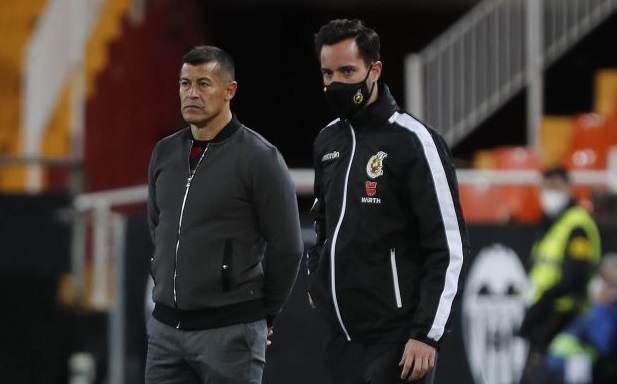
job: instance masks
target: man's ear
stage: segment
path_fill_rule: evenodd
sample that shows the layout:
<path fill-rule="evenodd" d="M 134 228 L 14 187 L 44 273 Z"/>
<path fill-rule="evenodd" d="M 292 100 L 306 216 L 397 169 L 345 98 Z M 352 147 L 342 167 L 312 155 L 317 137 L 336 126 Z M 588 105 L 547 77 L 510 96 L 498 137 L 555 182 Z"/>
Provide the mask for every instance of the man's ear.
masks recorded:
<path fill-rule="evenodd" d="M 373 81 L 377 81 L 380 78 L 382 70 L 382 62 L 380 61 L 375 61 L 372 65 L 370 72 L 370 76 Z"/>
<path fill-rule="evenodd" d="M 234 97 L 238 86 L 236 81 L 231 81 L 227 86 L 225 90 L 225 97 L 224 97 L 226 101 L 229 101 Z"/>

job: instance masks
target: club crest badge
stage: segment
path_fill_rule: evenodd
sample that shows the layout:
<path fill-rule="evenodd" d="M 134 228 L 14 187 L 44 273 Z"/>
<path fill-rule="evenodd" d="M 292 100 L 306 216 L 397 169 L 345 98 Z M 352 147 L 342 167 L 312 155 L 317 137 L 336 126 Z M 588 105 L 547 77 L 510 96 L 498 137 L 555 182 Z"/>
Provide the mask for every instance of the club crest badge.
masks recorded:
<path fill-rule="evenodd" d="M 359 90 L 354 94 L 353 99 L 354 104 L 359 105 L 362 103 L 364 98 L 360 90 Z"/>
<path fill-rule="evenodd" d="M 387 153 L 383 152 L 384 151 L 380 151 L 371 157 L 368 162 L 366 168 L 367 174 L 370 178 L 375 179 L 383 174 L 383 160 L 387 157 Z"/>

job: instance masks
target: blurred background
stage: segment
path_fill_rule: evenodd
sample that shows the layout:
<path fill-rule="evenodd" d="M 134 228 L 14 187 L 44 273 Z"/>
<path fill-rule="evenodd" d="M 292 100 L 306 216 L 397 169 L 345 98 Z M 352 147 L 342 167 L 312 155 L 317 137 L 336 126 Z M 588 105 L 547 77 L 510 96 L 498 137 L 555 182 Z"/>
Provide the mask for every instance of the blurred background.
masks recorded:
<path fill-rule="evenodd" d="M 361 18 L 381 35 L 384 69 L 382 78 L 402 106 L 440 131 L 451 145 L 457 168 L 462 203 L 472 243 L 472 255 L 463 272 L 461 300 L 453 315 L 453 333 L 444 343 L 436 383 L 489 384 L 518 383 L 525 353 L 524 343 L 514 336 L 524 309 L 524 299 L 501 286 L 525 286 L 524 268 L 540 214 L 538 170 L 551 165 L 564 165 L 572 171 L 579 200 L 592 211 L 602 230 L 604 251 L 617 250 L 617 44 L 617 0 L 123 0 L 1 0 L 0 5 L 0 383 L 96 383 L 127 384 L 142 383 L 146 344 L 144 324 L 149 308 L 148 269 L 151 247 L 145 217 L 147 166 L 154 143 L 184 126 L 179 110 L 177 82 L 182 54 L 196 45 L 213 44 L 234 56 L 239 87 L 231 107 L 242 122 L 262 134 L 280 149 L 296 181 L 306 246 L 314 241 L 307 213 L 312 201 L 312 140 L 332 117 L 323 100 L 319 65 L 312 46 L 313 33 L 331 18 Z M 304 268 L 287 306 L 277 322 L 273 346 L 269 348 L 264 383 L 324 383 L 318 335 L 322 325 L 306 304 Z M 516 260 L 514 268 L 500 268 L 496 260 Z M 470 323 L 489 314 L 492 320 L 471 328 Z M 479 301 L 477 287 L 484 287 L 484 298 Z M 486 287 L 493 287 L 487 300 Z"/>

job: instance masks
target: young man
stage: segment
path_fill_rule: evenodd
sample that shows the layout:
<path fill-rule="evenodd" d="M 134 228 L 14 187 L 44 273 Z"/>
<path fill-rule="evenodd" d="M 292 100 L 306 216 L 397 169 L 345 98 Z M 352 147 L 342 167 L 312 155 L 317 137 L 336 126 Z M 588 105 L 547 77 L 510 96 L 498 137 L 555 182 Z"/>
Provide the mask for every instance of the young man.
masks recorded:
<path fill-rule="evenodd" d="M 187 384 L 191 383 L 242 384 L 261 384 L 268 330 L 287 298 L 295 280 L 303 250 L 295 189 L 283 158 L 275 147 L 258 134 L 240 123 L 230 110 L 230 102 L 237 89 L 232 58 L 225 52 L 213 46 L 199 46 L 183 56 L 179 85 L 182 114 L 189 127 L 161 140 L 154 149 L 149 168 L 149 224 L 154 247 L 150 270 L 154 279 L 153 298 L 155 305 L 148 327 L 148 350 L 146 368 L 146 384 Z"/>
<path fill-rule="evenodd" d="M 378 82 L 383 66 L 379 56 L 380 45 L 378 35 L 359 20 L 334 20 L 323 26 L 315 36 L 315 48 L 320 62 L 326 100 L 338 117 L 320 132 L 314 141 L 315 202 L 311 211 L 315 220 L 317 244 L 308 251 L 309 291 L 311 302 L 329 323 L 331 332 L 325 355 L 326 367 L 333 384 L 387 384 L 425 379 L 427 384 L 432 381 L 438 345 L 447 331 L 447 323 L 456 294 L 463 260 L 469 248 L 465 225 L 458 197 L 458 186 L 449 149 L 440 135 L 399 108 L 385 84 Z"/>
<path fill-rule="evenodd" d="M 544 170 L 541 198 L 544 215 L 539 236 L 531 251 L 531 266 L 529 277 L 532 284 L 531 301 L 520 329 L 519 334 L 528 340 L 530 348 L 522 382 L 533 384 L 545 382 L 541 373 L 547 347 L 556 334 L 560 331 L 588 306 L 586 287 L 598 265 L 601 254 L 601 241 L 599 231 L 594 220 L 587 211 L 576 203 L 569 174 L 562 166 Z"/>

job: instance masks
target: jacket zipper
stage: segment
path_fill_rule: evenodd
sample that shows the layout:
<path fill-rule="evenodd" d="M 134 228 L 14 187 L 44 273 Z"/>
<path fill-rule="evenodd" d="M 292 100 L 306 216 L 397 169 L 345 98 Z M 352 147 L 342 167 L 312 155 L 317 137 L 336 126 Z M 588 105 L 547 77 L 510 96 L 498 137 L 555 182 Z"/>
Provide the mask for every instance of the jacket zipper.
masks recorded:
<path fill-rule="evenodd" d="M 394 288 L 395 299 L 397 308 L 402 308 L 402 301 L 400 291 L 396 261 L 396 252 L 395 248 L 390 248 L 390 258 Z"/>
<path fill-rule="evenodd" d="M 343 202 L 340 216 L 334 231 L 331 247 L 331 287 L 334 307 L 340 325 L 348 341 L 352 340 L 342 320 L 336 292 L 336 277 L 335 268 L 336 244 L 338 236 L 346 210 L 348 190 L 349 176 L 355 153 L 356 145 L 355 133 L 352 126 L 350 124 L 349 126 L 352 138 L 352 151 L 348 167 L 346 173 L 343 195 Z"/>
<path fill-rule="evenodd" d="M 187 179 L 180 215 L 177 234 L 177 239 L 175 253 L 174 267 L 173 282 L 173 286 L 174 306 L 177 310 L 178 306 L 177 297 L 177 277 L 178 255 L 180 241 L 181 229 L 185 207 L 186 202 L 188 194 L 192 181 L 197 170 L 209 147 L 209 144 L 207 144 L 198 161 L 198 162 L 193 170 L 190 170 L 190 159 L 189 162 L 189 173 Z M 179 320 L 176 328 L 180 328 L 181 323 Z"/>

